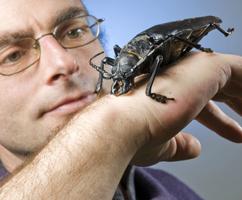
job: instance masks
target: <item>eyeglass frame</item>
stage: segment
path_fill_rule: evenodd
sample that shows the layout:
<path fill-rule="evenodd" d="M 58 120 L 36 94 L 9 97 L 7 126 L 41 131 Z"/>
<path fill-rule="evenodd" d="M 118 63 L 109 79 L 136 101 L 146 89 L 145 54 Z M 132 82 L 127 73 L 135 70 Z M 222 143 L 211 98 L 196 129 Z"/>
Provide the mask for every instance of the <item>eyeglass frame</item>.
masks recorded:
<path fill-rule="evenodd" d="M 63 22 L 54 27 L 53 31 L 48 33 L 46 33 L 38 37 L 39 38 L 26 37 L 23 39 L 32 39 L 34 42 L 32 48 L 39 49 L 39 54 L 38 59 L 24 68 L 19 71 L 9 74 L 5 74 L 0 72 L 0 75 L 5 76 L 11 76 L 22 72 L 29 68 L 39 61 L 41 54 L 41 50 L 39 40 L 46 36 L 50 35 L 54 37 L 59 44 L 60 44 L 62 48 L 67 49 L 72 49 L 82 47 L 87 45 L 93 42 L 99 37 L 100 33 L 100 24 L 105 20 L 101 18 L 96 18 L 95 16 L 88 14 L 81 14 L 71 18 L 74 19 L 84 17 L 92 17 L 95 21 L 95 23 L 91 26 L 87 26 L 91 29 L 93 25 L 97 25 L 97 32 L 95 37 L 91 40 L 81 45 L 70 47 L 66 47 L 60 42 L 56 36 L 57 31 L 60 26 Z"/>

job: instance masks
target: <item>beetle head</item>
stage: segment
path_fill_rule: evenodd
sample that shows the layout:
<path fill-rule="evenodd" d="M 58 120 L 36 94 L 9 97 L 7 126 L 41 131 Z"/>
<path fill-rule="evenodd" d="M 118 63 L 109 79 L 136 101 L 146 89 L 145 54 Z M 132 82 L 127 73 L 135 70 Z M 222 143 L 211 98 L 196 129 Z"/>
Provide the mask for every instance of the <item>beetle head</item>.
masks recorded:
<path fill-rule="evenodd" d="M 124 52 L 126 53 L 121 53 L 117 60 L 116 64 L 112 67 L 113 80 L 124 80 L 128 78 L 129 77 L 135 75 L 132 72 L 134 67 L 138 61 L 138 59 L 134 54 L 128 53 Z"/>
<path fill-rule="evenodd" d="M 137 62 L 138 62 L 138 57 L 133 54 L 125 52 L 126 53 L 121 53 L 118 58 L 117 61 L 116 65 L 112 67 L 112 71 L 113 77 L 112 76 L 113 81 L 112 88 L 112 93 L 118 95 L 126 93 L 130 90 L 132 86 L 131 81 L 135 75 L 133 72 L 133 69 Z"/>

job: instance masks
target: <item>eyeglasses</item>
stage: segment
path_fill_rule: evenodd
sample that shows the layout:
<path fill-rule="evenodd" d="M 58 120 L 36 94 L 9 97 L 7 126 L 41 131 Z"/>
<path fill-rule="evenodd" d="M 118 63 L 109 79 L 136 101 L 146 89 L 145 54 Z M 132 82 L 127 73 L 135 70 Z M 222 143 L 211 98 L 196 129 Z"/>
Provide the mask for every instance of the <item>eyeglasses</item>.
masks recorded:
<path fill-rule="evenodd" d="M 48 35 L 52 35 L 59 43 L 63 48 L 67 49 L 71 49 L 84 46 L 89 44 L 98 38 L 100 31 L 100 25 L 103 21 L 103 19 L 97 19 L 96 17 L 89 15 L 83 15 L 67 20 L 61 23 L 56 27 L 55 27 L 53 32 L 45 34 L 40 37 L 36 39 L 28 37 L 16 40 L 9 43 L 3 44 L 0 48 L 0 74 L 6 76 L 10 76 L 16 74 L 25 70 L 33 65 L 39 61 L 41 52 L 40 51 L 40 47 L 39 40 L 44 37 Z"/>

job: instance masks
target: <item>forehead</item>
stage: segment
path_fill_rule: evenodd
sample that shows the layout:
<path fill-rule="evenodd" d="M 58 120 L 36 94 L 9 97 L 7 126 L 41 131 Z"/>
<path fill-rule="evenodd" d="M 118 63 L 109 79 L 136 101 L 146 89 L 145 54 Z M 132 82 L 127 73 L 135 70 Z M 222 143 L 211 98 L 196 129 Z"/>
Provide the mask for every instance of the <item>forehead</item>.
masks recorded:
<path fill-rule="evenodd" d="M 0 18 L 5 20 L 1 20 L 0 27 L 0 34 L 4 31 L 13 31 L 27 29 L 31 28 L 34 29 L 40 29 L 49 24 L 56 19 L 56 17 L 72 7 L 78 7 L 82 9 L 84 8 L 79 0 L 40 0 L 42 1 L 36 0 L 0 0 Z"/>

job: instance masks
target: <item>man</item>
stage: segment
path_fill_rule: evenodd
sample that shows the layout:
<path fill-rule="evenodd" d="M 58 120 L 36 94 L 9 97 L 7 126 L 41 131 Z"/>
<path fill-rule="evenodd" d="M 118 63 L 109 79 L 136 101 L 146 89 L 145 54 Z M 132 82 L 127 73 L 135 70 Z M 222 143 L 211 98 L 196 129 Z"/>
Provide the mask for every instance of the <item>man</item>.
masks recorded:
<path fill-rule="evenodd" d="M 188 159 L 198 156 L 201 146 L 195 137 L 179 131 L 195 118 L 208 127 L 224 137 L 235 142 L 242 142 L 242 130 L 239 125 L 219 110 L 210 100 L 214 99 L 225 102 L 241 115 L 242 95 L 241 89 L 242 67 L 242 58 L 238 56 L 200 53 L 193 54 L 167 70 L 157 78 L 159 84 L 154 86 L 155 91 L 177 99 L 162 105 L 145 96 L 145 85 L 140 85 L 130 94 L 117 97 L 107 95 L 96 101 L 95 89 L 98 77 L 97 73 L 88 64 L 89 58 L 102 49 L 98 40 L 94 40 L 98 30 L 98 26 L 101 21 L 92 17 L 85 17 L 83 6 L 78 0 L 42 0 L 41 2 L 32 0 L 0 0 L 0 14 L 1 18 L 0 29 L 0 83 L 0 110 L 1 128 L 0 141 L 1 145 L 0 152 L 1 160 L 5 168 L 11 173 L 1 186 L 0 199 L 111 199 L 113 196 L 126 168 L 134 164 L 144 166 L 167 160 L 172 161 Z M 140 190 L 145 188 L 136 181 L 133 185 L 137 191 L 126 191 L 120 192 L 121 198 L 134 198 L 133 194 L 137 193 L 137 198 L 141 198 Z M 172 180 L 174 184 L 178 184 L 184 188 L 181 194 L 187 197 L 199 199 L 194 193 L 178 181 Z M 86 25 L 86 19 L 93 21 L 93 25 L 97 28 L 93 37 Z M 165 190 L 171 196 L 179 193 Z M 138 180 L 145 179 L 140 170 L 141 175 Z M 155 196 L 143 196 L 144 200 Z M 129 174 L 122 179 L 129 179 Z"/>

